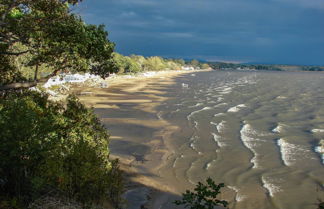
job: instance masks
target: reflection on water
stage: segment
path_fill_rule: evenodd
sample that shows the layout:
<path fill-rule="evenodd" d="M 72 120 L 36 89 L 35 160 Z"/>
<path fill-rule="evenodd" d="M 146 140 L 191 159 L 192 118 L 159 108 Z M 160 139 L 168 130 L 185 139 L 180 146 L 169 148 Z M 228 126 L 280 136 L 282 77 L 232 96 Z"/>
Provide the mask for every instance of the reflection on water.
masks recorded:
<path fill-rule="evenodd" d="M 218 182 L 223 182 L 228 186 L 222 195 L 231 202 L 231 208 L 240 209 L 258 209 L 262 208 L 295 209 L 315 208 L 316 199 L 324 195 L 317 192 L 318 188 L 323 187 L 324 179 L 324 170 L 319 145 L 324 136 L 324 74 L 320 73 L 272 72 L 201 72 L 191 76 L 185 76 L 179 79 L 178 84 L 169 89 L 169 94 L 172 98 L 159 107 L 161 117 L 179 126 L 179 130 L 169 139 L 174 153 L 168 160 L 169 165 L 160 170 L 161 175 L 174 180 L 174 184 L 181 192 L 186 188 L 192 188 L 198 181 L 202 181 L 209 176 Z M 187 84 L 187 88 L 181 88 L 182 83 Z"/>

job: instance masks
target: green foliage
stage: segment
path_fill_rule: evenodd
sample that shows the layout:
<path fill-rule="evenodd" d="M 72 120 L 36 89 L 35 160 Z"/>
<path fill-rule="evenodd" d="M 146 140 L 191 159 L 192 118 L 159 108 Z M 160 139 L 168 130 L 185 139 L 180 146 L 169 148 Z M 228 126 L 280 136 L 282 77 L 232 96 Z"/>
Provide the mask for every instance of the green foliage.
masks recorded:
<path fill-rule="evenodd" d="M 12 68 L 20 68 L 12 59 L 27 54 L 29 57 L 28 62 L 22 64 L 30 67 L 44 65 L 53 68 L 53 71 L 63 70 L 78 71 L 86 71 L 104 77 L 117 70 L 111 59 L 112 53 L 114 49 L 114 44 L 107 39 L 108 34 L 104 29 L 103 25 L 98 26 L 85 24 L 80 17 L 70 12 L 69 6 L 65 3 L 75 4 L 79 2 L 78 0 L 68 0 L 70 1 L 60 0 L 56 1 L 50 0 L 39 0 L 35 1 L 25 0 L 14 1 L 10 0 L 2 0 L 0 6 L 1 25 L 0 32 L 0 55 L 8 58 L 2 60 L 3 69 Z M 13 80 L 19 80 L 19 77 L 11 78 L 3 81 L 0 84 L 4 84 L 9 83 Z M 22 48 L 14 48 L 18 44 L 22 45 Z M 8 74 L 14 77 L 16 74 Z"/>
<path fill-rule="evenodd" d="M 174 202 L 177 205 L 184 205 L 186 209 L 187 208 L 194 209 L 213 209 L 215 205 L 216 206 L 222 206 L 226 207 L 228 206 L 228 202 L 224 200 L 215 199 L 219 193 L 220 195 L 220 191 L 222 187 L 225 187 L 223 183 L 217 185 L 211 178 L 208 178 L 206 182 L 207 182 L 207 185 L 205 185 L 200 182 L 199 181 L 195 188 L 193 193 L 187 189 L 186 193 L 182 194 L 182 200 L 178 200 Z"/>
<path fill-rule="evenodd" d="M 166 68 L 166 66 L 164 60 L 160 57 L 155 56 L 147 58 L 144 64 L 143 65 L 145 70 L 154 71 L 158 71 L 162 70 Z"/>
<path fill-rule="evenodd" d="M 182 66 L 186 65 L 185 64 L 185 61 L 182 59 L 174 59 L 173 62 L 180 64 Z"/>
<path fill-rule="evenodd" d="M 201 70 L 202 69 L 207 69 L 211 67 L 206 63 L 204 63 L 200 65 Z"/>
<path fill-rule="evenodd" d="M 46 95 L 28 91 L 21 93 L 11 93 L 0 99 L 0 185 L 0 204 L 5 204 L 25 206 L 43 194 L 53 190 L 58 190 L 70 198 L 74 198 L 85 204 L 99 204 L 108 199 L 117 204 L 119 203 L 122 190 L 121 174 L 118 168 L 118 162 L 109 160 L 108 140 L 109 135 L 91 110 L 84 107 L 75 97 L 71 96 L 67 99 L 66 105 L 49 101 Z"/>
<path fill-rule="evenodd" d="M 130 58 L 132 57 L 122 56 L 123 55 L 117 53 L 113 53 L 113 58 L 118 69 L 118 73 L 136 73 L 141 71 L 142 70 L 141 65 L 135 60 L 137 59 Z"/>
<path fill-rule="evenodd" d="M 320 202 L 318 205 L 318 209 L 324 209 L 324 202 Z"/>
<path fill-rule="evenodd" d="M 199 65 L 199 61 L 194 59 L 192 61 L 191 59 L 190 65 L 194 67 L 198 67 Z"/>
<path fill-rule="evenodd" d="M 118 73 L 120 74 L 125 73 L 135 73 L 143 71 L 150 71 L 173 70 L 180 70 L 185 66 L 191 66 L 195 68 L 208 69 L 210 68 L 210 65 L 206 63 L 200 63 L 196 60 L 192 60 L 192 61 L 187 63 L 182 59 L 167 59 L 160 57 L 156 56 L 150 57 L 145 58 L 145 57 L 137 55 L 125 56 L 115 52 L 114 54 L 113 52 L 113 60 L 118 69 Z"/>

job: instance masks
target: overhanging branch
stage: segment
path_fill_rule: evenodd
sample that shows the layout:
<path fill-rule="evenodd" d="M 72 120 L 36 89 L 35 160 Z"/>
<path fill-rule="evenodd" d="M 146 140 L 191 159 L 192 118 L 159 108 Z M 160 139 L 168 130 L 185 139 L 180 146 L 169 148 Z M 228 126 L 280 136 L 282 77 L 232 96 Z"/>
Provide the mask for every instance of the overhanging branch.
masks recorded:
<path fill-rule="evenodd" d="M 17 82 L 0 86 L 0 91 L 13 90 L 30 88 L 35 86 L 39 83 L 43 83 L 48 81 L 51 77 L 55 76 L 60 71 L 59 69 L 54 71 L 49 75 L 36 81 L 28 82 Z"/>
<path fill-rule="evenodd" d="M 11 52 L 7 51 L 3 52 L 0 52 L 0 55 L 9 55 L 18 56 L 26 53 L 30 51 L 31 50 L 25 50 L 27 51 L 15 52 Z"/>
<path fill-rule="evenodd" d="M 0 89 L 1 91 L 6 90 L 10 90 L 15 89 L 28 88 L 33 87 L 37 85 L 37 82 L 33 81 L 35 82 L 18 82 L 9 84 L 2 86 L 0 86 Z"/>

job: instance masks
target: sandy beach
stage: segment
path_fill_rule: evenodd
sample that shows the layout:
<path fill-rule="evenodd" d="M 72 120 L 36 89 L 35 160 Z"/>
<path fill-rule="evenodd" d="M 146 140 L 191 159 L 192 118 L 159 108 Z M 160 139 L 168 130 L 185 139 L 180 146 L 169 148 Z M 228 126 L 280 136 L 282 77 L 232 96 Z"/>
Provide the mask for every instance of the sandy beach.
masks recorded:
<path fill-rule="evenodd" d="M 170 184 L 171 180 L 159 175 L 159 170 L 170 154 L 167 139 L 169 135 L 175 131 L 178 127 L 173 126 L 166 121 L 160 118 L 155 108 L 167 99 L 165 88 L 175 83 L 175 78 L 186 74 L 195 72 L 189 71 L 165 71 L 159 72 L 148 77 L 140 76 L 119 76 L 108 79 L 108 88 L 91 88 L 79 87 L 74 89 L 74 92 L 79 95 L 81 101 L 89 107 L 93 107 L 95 112 L 98 116 L 111 135 L 110 140 L 110 149 L 112 158 L 119 158 L 122 170 L 125 172 L 126 182 L 126 190 L 125 197 L 128 201 L 129 208 L 157 208 L 160 200 L 163 200 L 164 196 L 178 195 Z"/>

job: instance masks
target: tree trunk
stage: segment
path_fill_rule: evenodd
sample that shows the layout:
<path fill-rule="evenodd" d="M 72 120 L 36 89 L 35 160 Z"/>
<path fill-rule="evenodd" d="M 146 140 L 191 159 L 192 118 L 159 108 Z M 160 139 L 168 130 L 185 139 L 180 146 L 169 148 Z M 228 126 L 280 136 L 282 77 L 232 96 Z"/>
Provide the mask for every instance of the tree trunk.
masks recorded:
<path fill-rule="evenodd" d="M 34 81 L 37 81 L 38 69 L 39 67 L 38 62 L 35 67 Z"/>

